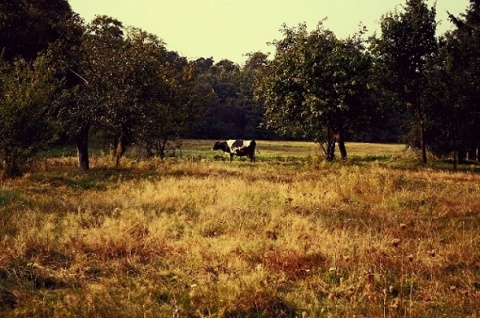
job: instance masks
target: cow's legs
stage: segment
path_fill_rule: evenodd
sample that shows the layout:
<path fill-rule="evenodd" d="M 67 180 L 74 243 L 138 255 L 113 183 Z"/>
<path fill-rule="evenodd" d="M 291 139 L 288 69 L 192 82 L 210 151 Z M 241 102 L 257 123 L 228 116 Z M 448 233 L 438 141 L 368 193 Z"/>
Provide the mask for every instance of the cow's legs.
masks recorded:
<path fill-rule="evenodd" d="M 230 156 L 230 162 L 234 161 L 233 160 L 234 154 L 231 153 Z"/>

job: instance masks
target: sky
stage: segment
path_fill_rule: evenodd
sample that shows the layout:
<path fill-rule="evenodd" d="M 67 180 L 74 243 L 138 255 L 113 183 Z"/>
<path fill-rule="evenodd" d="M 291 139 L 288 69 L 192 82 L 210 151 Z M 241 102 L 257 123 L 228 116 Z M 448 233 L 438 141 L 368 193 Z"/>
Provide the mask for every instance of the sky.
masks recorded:
<path fill-rule="evenodd" d="M 379 30 L 379 22 L 382 15 L 397 9 L 401 10 L 406 0 L 68 0 L 71 6 L 86 22 L 90 22 L 96 15 L 107 15 L 117 19 L 127 26 L 137 27 L 156 35 L 165 42 L 168 50 L 175 51 L 191 60 L 212 57 L 216 63 L 223 59 L 228 59 L 242 66 L 247 58 L 245 54 L 259 51 L 273 55 L 274 47 L 266 43 L 283 38 L 280 30 L 283 24 L 293 28 L 304 21 L 309 29 L 316 27 L 317 23 L 325 18 L 324 26 L 334 32 L 341 39 L 358 31 L 360 24 L 366 26 L 370 34 Z M 437 10 L 438 34 L 454 28 L 448 19 L 447 11 L 457 16 L 461 13 L 465 13 L 470 0 L 437 0 Z M 434 4 L 435 0 L 427 0 L 430 7 Z"/>

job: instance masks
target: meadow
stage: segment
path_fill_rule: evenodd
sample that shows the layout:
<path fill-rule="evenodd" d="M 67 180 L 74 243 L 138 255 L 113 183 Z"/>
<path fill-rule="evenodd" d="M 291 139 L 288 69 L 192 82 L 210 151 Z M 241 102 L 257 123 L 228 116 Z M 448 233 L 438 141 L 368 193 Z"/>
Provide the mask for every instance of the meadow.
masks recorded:
<path fill-rule="evenodd" d="M 253 164 L 237 157 L 232 163 L 220 153 L 211 151 L 212 141 L 185 141 L 181 153 L 166 159 L 125 158 L 117 169 L 106 155 L 94 155 L 91 170 L 85 173 L 75 168 L 75 158 L 67 155 L 44 158 L 35 163 L 31 172 L 18 179 L 0 181 L 0 317 L 391 317 L 480 317 L 480 167 L 472 163 L 455 172 L 440 160 L 434 160 L 427 166 L 418 165 L 418 156 L 401 145 L 346 144 L 351 158 L 345 162 L 326 163 L 314 143 L 259 141 L 258 161 Z"/>

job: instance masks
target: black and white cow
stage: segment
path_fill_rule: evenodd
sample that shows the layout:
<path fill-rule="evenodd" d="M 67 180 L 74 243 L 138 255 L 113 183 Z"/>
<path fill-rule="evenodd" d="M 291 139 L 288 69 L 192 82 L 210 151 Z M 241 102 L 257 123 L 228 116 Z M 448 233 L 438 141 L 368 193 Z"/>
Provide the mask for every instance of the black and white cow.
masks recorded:
<path fill-rule="evenodd" d="M 233 159 L 234 155 L 241 156 L 245 156 L 249 157 L 251 162 L 255 162 L 256 159 L 255 154 L 256 148 L 256 144 L 255 140 L 227 140 L 225 141 L 219 141 L 215 142 L 212 150 L 222 150 L 222 151 L 230 154 L 230 161 L 234 160 Z"/>

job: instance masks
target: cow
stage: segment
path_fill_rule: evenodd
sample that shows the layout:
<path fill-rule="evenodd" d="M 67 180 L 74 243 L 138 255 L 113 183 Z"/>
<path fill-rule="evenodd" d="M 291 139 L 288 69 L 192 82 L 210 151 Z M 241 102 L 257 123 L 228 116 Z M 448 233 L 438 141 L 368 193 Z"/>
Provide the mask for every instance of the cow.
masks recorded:
<path fill-rule="evenodd" d="M 212 149 L 213 150 L 221 150 L 226 153 L 230 153 L 230 161 L 234 160 L 233 159 L 234 155 L 239 156 L 246 156 L 250 158 L 250 162 L 255 162 L 256 158 L 255 155 L 256 148 L 256 144 L 255 140 L 228 140 L 224 141 L 216 141 Z"/>

